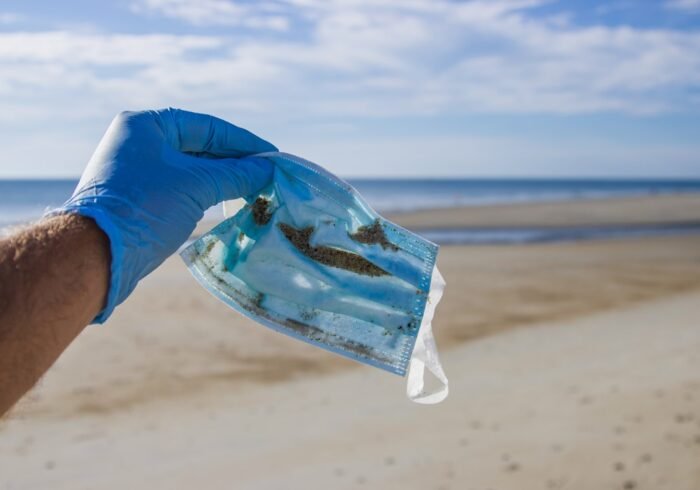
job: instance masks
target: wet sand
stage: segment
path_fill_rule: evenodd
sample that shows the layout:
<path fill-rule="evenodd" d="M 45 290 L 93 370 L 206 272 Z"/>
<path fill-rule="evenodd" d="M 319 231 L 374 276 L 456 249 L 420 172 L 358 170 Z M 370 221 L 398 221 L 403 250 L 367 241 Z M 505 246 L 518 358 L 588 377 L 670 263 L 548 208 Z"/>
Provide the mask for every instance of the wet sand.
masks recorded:
<path fill-rule="evenodd" d="M 649 225 L 679 223 L 700 223 L 700 194 L 689 193 L 684 195 L 668 195 L 547 202 L 537 203 L 525 203 L 514 205 L 489 205 L 388 215 L 389 218 L 409 228 L 513 227 L 544 226 L 633 225 Z"/>
<path fill-rule="evenodd" d="M 106 325 L 87 329 L 37 387 L 0 425 L 0 488 L 456 488 L 493 489 L 644 488 L 696 489 L 700 487 L 700 237 L 689 236 L 546 245 L 442 247 L 438 263 L 449 284 L 434 323 L 453 391 L 447 402 L 437 407 L 418 407 L 406 401 L 404 379 L 352 362 L 272 332 L 237 315 L 197 286 L 177 257 L 169 260 L 142 284 Z M 663 202 L 654 221 L 689 221 L 688 203 Z M 606 206 L 630 223 L 643 218 L 644 207 L 625 205 L 624 213 L 608 201 Z M 578 203 L 577 214 L 592 222 L 599 203 Z M 411 224 L 434 223 L 440 213 Z M 547 216 L 571 213 L 549 209 Z"/>

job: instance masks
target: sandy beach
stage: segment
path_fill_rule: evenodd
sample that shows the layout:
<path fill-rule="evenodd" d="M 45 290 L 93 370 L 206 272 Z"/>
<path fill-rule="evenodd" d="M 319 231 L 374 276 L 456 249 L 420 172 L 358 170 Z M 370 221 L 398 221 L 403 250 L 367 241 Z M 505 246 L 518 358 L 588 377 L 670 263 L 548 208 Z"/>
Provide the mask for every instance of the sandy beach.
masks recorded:
<path fill-rule="evenodd" d="M 314 488 L 493 489 L 700 489 L 700 234 L 569 243 L 495 246 L 443 246 L 438 263 L 449 285 L 433 326 L 451 384 L 451 398 L 438 407 L 417 406 L 406 400 L 404 379 L 352 362 L 275 333 L 236 314 L 197 285 L 177 256 L 146 279 L 106 325 L 88 328 L 33 391 L 0 425 L 0 489 L 49 488 L 202 488 L 303 489 Z M 429 227 L 668 223 L 700 222 L 700 195 L 690 195 L 442 210 L 393 217 L 409 228 Z"/>
<path fill-rule="evenodd" d="M 509 204 L 499 204 L 439 210 L 429 210 L 403 214 L 389 214 L 389 218 L 409 228 L 459 228 L 467 226 L 473 227 L 564 226 L 609 225 L 622 224 L 629 225 L 687 223 L 697 223 L 700 219 L 700 194 L 690 193 L 682 195 L 635 196 L 631 197 L 549 202 L 528 202 L 515 205 Z"/>

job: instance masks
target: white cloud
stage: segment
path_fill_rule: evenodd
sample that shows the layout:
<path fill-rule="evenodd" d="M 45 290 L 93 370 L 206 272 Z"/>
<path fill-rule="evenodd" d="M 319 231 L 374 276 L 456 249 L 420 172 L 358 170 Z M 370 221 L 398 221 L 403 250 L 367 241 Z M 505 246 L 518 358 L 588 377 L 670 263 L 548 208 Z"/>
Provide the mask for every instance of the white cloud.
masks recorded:
<path fill-rule="evenodd" d="M 138 35 L 123 35 L 88 33 L 79 33 L 64 31 L 51 31 L 49 32 L 10 32 L 0 33 L 0 59 L 5 63 L 15 63 L 28 64 L 35 63 L 60 64 L 64 66 L 72 66 L 99 65 L 103 66 L 131 64 L 138 65 L 147 65 L 156 64 L 162 60 L 182 57 L 188 53 L 200 50 L 209 50 L 223 46 L 224 41 L 218 38 L 205 36 L 182 36 L 158 34 Z"/>
<path fill-rule="evenodd" d="M 69 30 L 44 32 L 0 31 L 0 127 L 25 128 L 48 127 L 55 121 L 103 127 L 110 115 L 120 110 L 173 105 L 216 114 L 238 122 L 265 125 L 318 124 L 328 121 L 350 121 L 355 117 L 402 117 L 488 113 L 528 113 L 573 114 L 607 112 L 641 114 L 697 110 L 700 104 L 697 93 L 700 82 L 700 35 L 697 31 L 604 26 L 576 26 L 567 16 L 533 17 L 528 9 L 541 3 L 533 0 L 452 2 L 447 0 L 300 0 L 235 3 L 227 1 L 141 0 L 134 9 L 141 15 L 163 15 L 201 25 L 247 25 L 262 21 L 252 34 L 236 29 L 213 29 L 211 35 L 127 34 Z M 288 31 L 276 31 L 262 20 L 283 17 Z"/>
<path fill-rule="evenodd" d="M 687 12 L 696 12 L 700 11 L 700 0 L 668 0 L 666 3 L 666 7 L 673 10 L 677 10 Z"/>
<path fill-rule="evenodd" d="M 259 2 L 245 5 L 226 0 L 140 0 L 133 3 L 131 7 L 135 13 L 157 13 L 168 17 L 178 19 L 196 25 L 225 25 L 236 26 L 241 25 L 252 28 L 260 28 L 284 31 L 289 27 L 288 20 L 283 16 L 275 14 L 275 10 L 267 2 Z"/>
<path fill-rule="evenodd" d="M 249 10 L 277 13 L 296 5 L 298 16 L 313 20 L 306 36 L 266 37 L 193 36 L 56 32 L 0 32 L 0 94 L 15 100 L 17 95 L 60 100 L 77 91 L 85 98 L 127 107 L 179 104 L 215 110 L 235 110 L 256 116 L 271 112 L 304 113 L 308 116 L 389 116 L 481 112 L 582 113 L 604 111 L 649 113 L 689 108 L 682 95 L 684 88 L 700 86 L 700 34 L 693 32 L 604 27 L 576 27 L 556 19 L 532 19 L 526 12 L 536 1 L 502 1 L 455 3 L 443 0 L 395 2 L 360 0 L 294 0 L 290 3 L 235 4 L 224 0 L 143 0 L 139 8 L 155 10 L 197 23 L 218 22 L 227 19 L 242 22 Z M 47 111 L 63 103 L 49 102 Z"/>
<path fill-rule="evenodd" d="M 681 92 L 700 83 L 700 37 L 699 33 L 606 26 L 576 27 L 566 15 L 535 19 L 528 16 L 527 9 L 546 3 L 541 0 L 512 0 L 453 2 L 445 0 L 411 0 L 400 2 L 385 0 L 295 0 L 238 4 L 224 0 L 141 0 L 140 7 L 200 24 L 242 21 L 248 14 L 253 20 L 267 13 L 288 16 L 292 10 L 312 25 L 307 35 L 283 39 L 260 36 L 257 40 L 231 41 L 236 47 L 212 66 L 227 75 L 232 72 L 225 67 L 252 64 L 271 75 L 252 95 L 247 90 L 236 94 L 257 97 L 263 111 L 271 98 L 279 99 L 275 105 L 297 110 L 295 102 L 302 102 L 309 112 L 378 115 L 423 114 L 441 112 L 540 112 L 573 113 L 607 111 L 647 113 L 687 108 Z M 216 72 L 209 72 L 204 78 L 216 78 Z M 237 78 L 246 80 L 246 73 L 238 73 Z"/>
<path fill-rule="evenodd" d="M 24 19 L 20 14 L 9 12 L 0 12 L 0 25 L 8 25 L 15 24 L 20 22 Z"/>

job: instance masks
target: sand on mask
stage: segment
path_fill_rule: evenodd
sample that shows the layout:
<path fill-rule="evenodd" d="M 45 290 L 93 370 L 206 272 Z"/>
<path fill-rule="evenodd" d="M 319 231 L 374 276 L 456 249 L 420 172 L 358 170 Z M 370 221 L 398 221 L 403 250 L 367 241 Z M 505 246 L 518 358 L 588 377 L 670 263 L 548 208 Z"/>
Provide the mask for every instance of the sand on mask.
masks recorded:
<path fill-rule="evenodd" d="M 285 223 L 278 223 L 280 229 L 285 236 L 294 246 L 298 250 L 306 256 L 315 261 L 328 266 L 344 269 L 355 273 L 370 276 L 380 276 L 390 274 L 374 264 L 356 253 L 325 246 L 314 246 L 310 245 L 310 240 L 314 231 L 314 227 L 306 227 L 302 229 L 297 229 Z"/>
<path fill-rule="evenodd" d="M 257 225 L 266 225 L 270 221 L 272 214 L 269 210 L 270 202 L 269 200 L 263 197 L 257 197 L 251 207 L 251 211 L 253 219 Z"/>
<path fill-rule="evenodd" d="M 440 275 L 434 273 L 438 246 L 384 219 L 373 210 L 351 186 L 314 164 L 290 155 L 276 152 L 258 155 L 254 158 L 267 158 L 275 167 L 271 183 L 256 196 L 249 197 L 247 205 L 185 249 L 181 255 L 199 282 L 225 303 L 250 318 L 275 330 L 358 361 L 403 376 L 410 370 L 408 397 L 415 401 L 438 402 L 447 395 L 447 380 L 442 372 L 432 336 L 430 321 L 442 288 L 430 282 Z M 424 392 L 421 373 L 426 369 L 435 374 L 443 385 L 437 395 Z"/>
<path fill-rule="evenodd" d="M 390 242 L 387 238 L 383 228 L 378 219 L 370 225 L 366 225 L 359 227 L 355 233 L 350 234 L 350 237 L 357 242 L 365 244 L 379 244 L 383 249 L 387 249 L 395 251 L 399 249 L 396 245 Z"/>

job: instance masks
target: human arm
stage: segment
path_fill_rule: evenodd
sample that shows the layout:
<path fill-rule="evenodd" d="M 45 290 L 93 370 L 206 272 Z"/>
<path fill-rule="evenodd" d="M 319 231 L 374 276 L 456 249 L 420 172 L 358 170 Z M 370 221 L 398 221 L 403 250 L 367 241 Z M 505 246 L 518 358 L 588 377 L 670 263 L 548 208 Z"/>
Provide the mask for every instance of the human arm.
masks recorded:
<path fill-rule="evenodd" d="M 64 215 L 47 219 L 0 242 L 0 416 L 9 409 L 25 392 L 29 390 L 87 324 L 102 310 L 108 288 L 110 257 L 108 238 L 91 219 L 76 215 Z"/>
<path fill-rule="evenodd" d="M 274 146 L 243 129 L 211 116 L 172 109 L 121 113 L 112 122 L 89 162 L 73 195 L 61 208 L 51 213 L 52 217 L 31 229 L 2 242 L 0 314 L 0 415 L 32 385 L 89 322 L 102 323 L 109 317 L 115 307 L 126 299 L 142 278 L 156 268 L 188 238 L 207 208 L 221 201 L 251 195 L 264 186 L 271 177 L 272 167 L 265 159 L 253 157 L 257 153 L 277 150 Z M 98 258 L 103 253 L 107 256 L 106 285 L 101 292 L 93 284 Z M 40 296 L 44 289 L 51 292 L 46 298 Z M 12 261 L 18 257 L 24 257 L 19 264 Z M 80 241 L 81 233 L 90 239 Z"/>

